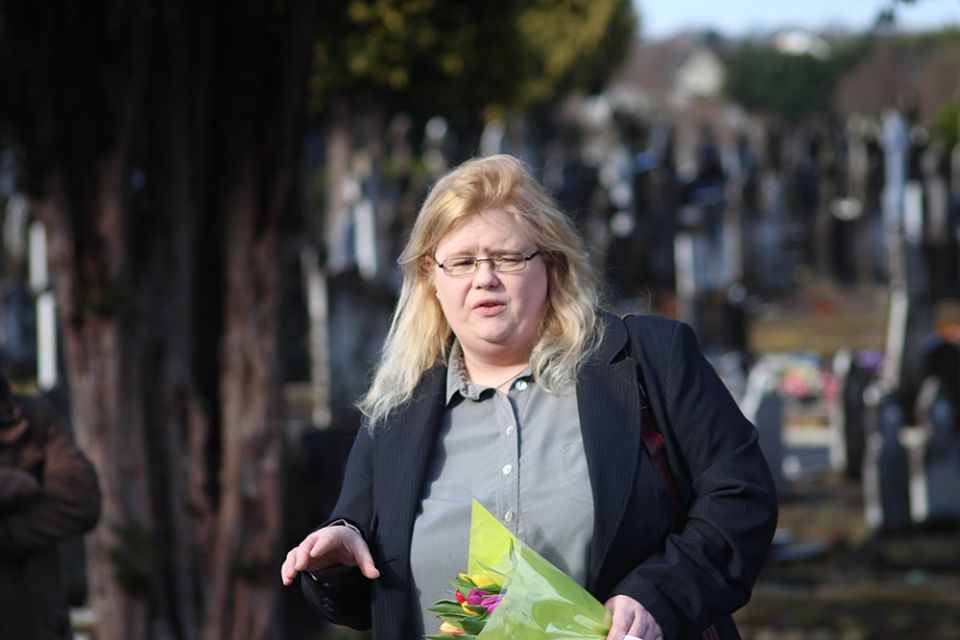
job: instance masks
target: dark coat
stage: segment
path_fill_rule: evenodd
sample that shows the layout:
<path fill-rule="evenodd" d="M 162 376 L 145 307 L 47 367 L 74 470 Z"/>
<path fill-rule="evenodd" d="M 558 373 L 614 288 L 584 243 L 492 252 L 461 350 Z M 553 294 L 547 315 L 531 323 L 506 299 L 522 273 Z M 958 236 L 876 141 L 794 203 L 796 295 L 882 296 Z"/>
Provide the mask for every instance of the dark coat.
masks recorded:
<path fill-rule="evenodd" d="M 22 420 L 5 428 L 0 441 L 0 640 L 66 640 L 72 637 L 68 609 L 63 589 L 57 545 L 63 539 L 86 531 L 93 527 L 99 517 L 100 499 L 96 473 L 90 463 L 71 442 L 64 432 L 51 407 L 42 400 L 16 396 L 12 403 L 20 409 Z"/>
<path fill-rule="evenodd" d="M 606 333 L 600 352 L 583 366 L 577 385 L 580 422 L 595 505 L 595 528 L 586 588 L 602 602 L 614 594 L 626 594 L 643 604 L 657 620 L 667 639 L 696 637 L 712 623 L 722 638 L 739 638 L 729 614 L 746 604 L 771 541 L 777 518 L 777 505 L 771 473 L 758 445 L 757 433 L 701 353 L 691 328 L 675 321 L 647 316 L 629 317 L 624 323 L 605 313 Z M 336 623 L 372 629 L 377 640 L 408 638 L 418 609 L 410 590 L 409 548 L 424 477 L 443 412 L 446 368 L 438 366 L 426 373 L 414 399 L 373 431 L 361 428 L 349 459 L 344 486 L 332 517 L 345 519 L 361 529 L 382 577 L 371 582 L 342 571 L 302 580 L 305 595 L 314 607 Z M 670 534 L 669 497 L 641 442 L 639 380 L 644 380 L 657 424 L 664 435 L 676 484 L 687 509 L 687 521 L 681 535 Z"/>

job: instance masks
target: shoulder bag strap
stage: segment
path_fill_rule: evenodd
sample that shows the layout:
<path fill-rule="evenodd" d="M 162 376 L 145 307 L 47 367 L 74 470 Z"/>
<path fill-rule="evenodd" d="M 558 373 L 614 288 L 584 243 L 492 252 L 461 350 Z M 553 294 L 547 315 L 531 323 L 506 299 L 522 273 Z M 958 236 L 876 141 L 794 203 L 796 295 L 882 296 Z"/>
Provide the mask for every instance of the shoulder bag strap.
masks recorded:
<path fill-rule="evenodd" d="M 671 528 L 673 532 L 678 533 L 682 530 L 685 520 L 683 506 L 670 467 L 663 436 L 656 424 L 645 387 L 645 380 L 641 369 L 633 354 L 632 340 L 625 322 L 624 327 L 628 335 L 626 350 L 628 358 L 633 361 L 638 379 L 638 388 L 641 405 L 641 439 L 656 472 L 666 488 L 670 500 Z"/>
<path fill-rule="evenodd" d="M 671 528 L 674 533 L 680 533 L 685 523 L 685 512 L 670 468 L 663 435 L 657 427 L 646 391 L 644 379 L 639 364 L 633 356 L 628 332 L 627 356 L 634 361 L 638 378 L 638 388 L 641 404 L 641 435 L 642 441 L 655 470 L 666 488 L 670 502 Z M 715 626 L 711 624 L 702 634 L 702 640 L 719 640 L 719 636 Z"/>
<path fill-rule="evenodd" d="M 663 436 L 657 428 L 647 396 L 642 382 L 640 382 L 639 390 L 642 404 L 641 413 L 641 439 L 656 472 L 665 486 L 670 500 L 671 528 L 674 533 L 678 533 L 682 530 L 684 523 L 684 512 L 676 485 L 670 469 Z"/>

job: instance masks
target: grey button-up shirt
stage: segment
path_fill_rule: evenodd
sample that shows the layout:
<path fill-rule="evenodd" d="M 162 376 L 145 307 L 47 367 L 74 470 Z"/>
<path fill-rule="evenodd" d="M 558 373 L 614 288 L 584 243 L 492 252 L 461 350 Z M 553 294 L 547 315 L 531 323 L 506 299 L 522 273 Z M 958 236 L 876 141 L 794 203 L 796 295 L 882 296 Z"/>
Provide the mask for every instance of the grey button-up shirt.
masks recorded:
<path fill-rule="evenodd" d="M 434 613 L 427 610 L 437 599 L 452 598 L 451 579 L 467 569 L 471 498 L 476 498 L 520 539 L 581 584 L 585 584 L 593 529 L 594 507 L 580 427 L 576 394 L 574 384 L 551 395 L 538 386 L 527 369 L 512 383 L 506 394 L 468 381 L 459 345 L 454 345 L 448 365 L 447 402 L 435 452 L 428 468 L 419 512 L 414 525 L 411 547 L 411 568 L 415 590 L 421 609 L 424 628 L 419 632 L 434 633 L 440 624 Z"/>

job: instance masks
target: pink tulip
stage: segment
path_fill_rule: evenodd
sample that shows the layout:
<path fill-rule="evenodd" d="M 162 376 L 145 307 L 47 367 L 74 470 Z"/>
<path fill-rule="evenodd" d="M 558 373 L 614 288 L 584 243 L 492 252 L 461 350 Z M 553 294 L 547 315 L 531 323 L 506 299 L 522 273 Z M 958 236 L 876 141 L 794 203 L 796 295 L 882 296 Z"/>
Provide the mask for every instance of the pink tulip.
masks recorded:
<path fill-rule="evenodd" d="M 483 598 L 480 603 L 487 611 L 488 613 L 492 613 L 496 608 L 499 604 L 504 594 L 495 594 Z"/>
<path fill-rule="evenodd" d="M 466 599 L 466 603 L 470 605 L 477 605 L 481 604 L 482 599 L 490 595 L 488 592 L 478 589 L 472 589 Z"/>

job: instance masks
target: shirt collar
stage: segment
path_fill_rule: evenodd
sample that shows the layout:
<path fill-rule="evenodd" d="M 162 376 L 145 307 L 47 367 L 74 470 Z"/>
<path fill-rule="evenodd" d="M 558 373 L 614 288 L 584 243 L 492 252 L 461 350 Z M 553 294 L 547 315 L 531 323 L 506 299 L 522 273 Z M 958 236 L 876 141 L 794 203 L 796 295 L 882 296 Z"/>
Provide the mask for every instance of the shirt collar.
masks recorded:
<path fill-rule="evenodd" d="M 446 405 L 450 406 L 453 402 L 462 398 L 479 401 L 495 393 L 496 389 L 490 386 L 475 384 L 468 377 L 463 358 L 462 348 L 458 341 L 454 340 L 449 354 L 447 366 L 446 397 Z M 528 380 L 532 379 L 532 370 L 528 367 L 517 376 L 515 380 L 524 379 Z"/>

